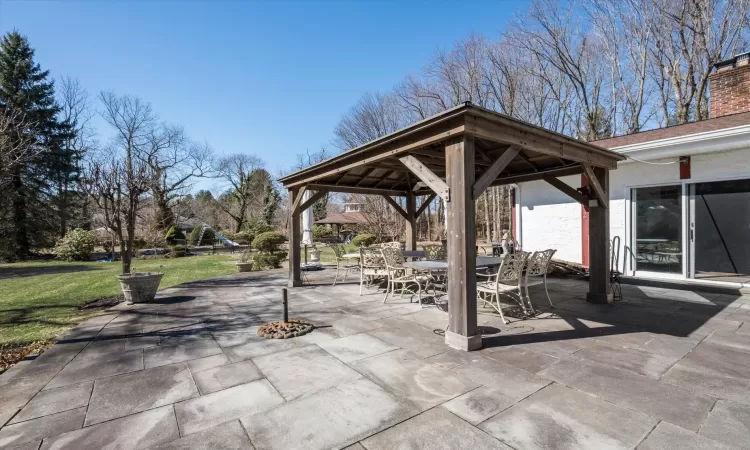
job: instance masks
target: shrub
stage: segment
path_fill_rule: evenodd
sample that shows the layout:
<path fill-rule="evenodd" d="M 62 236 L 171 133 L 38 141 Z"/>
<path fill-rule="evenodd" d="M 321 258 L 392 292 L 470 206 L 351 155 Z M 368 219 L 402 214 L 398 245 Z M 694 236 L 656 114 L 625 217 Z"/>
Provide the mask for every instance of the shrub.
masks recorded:
<path fill-rule="evenodd" d="M 176 241 L 184 241 L 186 238 L 183 232 L 178 228 L 173 225 L 170 227 L 165 236 L 165 240 L 166 240 L 168 244 L 172 244 Z"/>
<path fill-rule="evenodd" d="M 257 236 L 265 232 L 274 231 L 274 228 L 263 221 L 255 219 L 250 221 L 246 227 L 246 232 L 253 236 Z"/>
<path fill-rule="evenodd" d="M 139 250 L 148 247 L 148 244 L 145 238 L 141 237 L 135 237 L 133 243 L 135 249 Z"/>
<path fill-rule="evenodd" d="M 376 236 L 371 234 L 361 234 L 354 237 L 351 242 L 352 244 L 357 246 L 362 247 L 362 246 L 367 247 L 373 244 L 376 240 Z"/>
<path fill-rule="evenodd" d="M 331 228 L 323 225 L 315 225 L 313 228 L 313 238 L 318 239 L 333 236 L 335 231 Z"/>
<path fill-rule="evenodd" d="M 213 244 L 216 239 L 216 236 L 214 230 L 210 228 L 207 228 L 204 232 L 203 237 L 201 241 L 201 245 L 209 245 Z"/>
<path fill-rule="evenodd" d="M 68 232 L 63 238 L 58 241 L 55 250 L 57 258 L 69 261 L 83 261 L 87 260 L 97 244 L 97 235 L 93 232 L 78 228 Z"/>
<path fill-rule="evenodd" d="M 269 231 L 271 232 L 260 233 L 252 242 L 252 246 L 262 252 L 271 253 L 278 251 L 280 245 L 286 242 L 287 238 L 283 235 L 277 232 Z"/>
<path fill-rule="evenodd" d="M 226 237 L 231 240 L 241 245 L 250 245 L 253 241 L 255 236 L 247 232 L 240 232 Z"/>
<path fill-rule="evenodd" d="M 253 270 L 260 270 L 269 269 L 280 268 L 282 261 L 286 258 L 286 253 L 282 251 L 279 251 L 271 253 L 260 253 L 256 254 L 253 258 Z"/>
<path fill-rule="evenodd" d="M 202 229 L 202 226 L 198 225 L 193 228 L 188 238 L 188 241 L 190 245 L 196 245 Z"/>
<path fill-rule="evenodd" d="M 146 244 L 146 248 L 166 248 L 168 245 L 164 235 L 157 231 L 153 230 L 143 235 L 143 239 L 145 240 Z"/>
<path fill-rule="evenodd" d="M 169 256 L 173 258 L 184 257 L 186 254 L 186 247 L 183 245 L 177 245 L 173 246 Z"/>

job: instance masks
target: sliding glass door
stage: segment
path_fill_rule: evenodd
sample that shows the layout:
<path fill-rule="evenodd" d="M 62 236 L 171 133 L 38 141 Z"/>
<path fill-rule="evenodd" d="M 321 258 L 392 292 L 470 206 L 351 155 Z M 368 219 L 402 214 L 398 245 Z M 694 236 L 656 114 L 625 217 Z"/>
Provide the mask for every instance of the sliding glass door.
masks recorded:
<path fill-rule="evenodd" d="M 750 282 L 750 179 L 695 183 L 689 185 L 689 231 L 690 259 L 689 276 L 693 278 L 717 281 Z"/>
<path fill-rule="evenodd" d="M 637 275 L 645 273 L 683 275 L 683 254 L 682 229 L 683 225 L 682 206 L 682 185 L 674 185 L 637 188 L 632 189 L 631 195 L 632 203 L 632 251 L 631 260 L 634 264 L 633 268 Z"/>

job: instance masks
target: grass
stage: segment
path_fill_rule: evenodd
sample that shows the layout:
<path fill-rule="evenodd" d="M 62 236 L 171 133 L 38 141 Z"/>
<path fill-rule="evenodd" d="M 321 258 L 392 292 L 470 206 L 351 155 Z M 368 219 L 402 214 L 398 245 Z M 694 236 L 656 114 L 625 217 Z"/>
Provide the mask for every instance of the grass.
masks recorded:
<path fill-rule="evenodd" d="M 320 261 L 323 264 L 335 264 L 336 262 L 335 255 L 332 248 L 329 246 L 318 245 L 317 249 L 321 252 L 321 256 Z M 359 251 L 359 247 L 349 244 L 344 245 L 347 253 L 355 252 L 358 253 Z M 303 248 L 301 258 L 304 262 L 304 250 Z M 308 255 L 311 250 L 308 246 Z M 309 261 L 309 255 L 308 258 Z"/>
<path fill-rule="evenodd" d="M 121 263 L 76 262 L 72 263 L 55 261 L 6 264 L 0 264 L 0 347 L 22 345 L 50 339 L 101 311 L 80 309 L 84 305 L 94 300 L 122 295 L 116 276 L 121 272 Z M 161 264 L 165 273 L 160 285 L 162 289 L 182 283 L 236 272 L 236 268 L 229 255 L 216 255 L 169 259 L 134 261 L 133 265 L 139 272 L 158 271 Z"/>

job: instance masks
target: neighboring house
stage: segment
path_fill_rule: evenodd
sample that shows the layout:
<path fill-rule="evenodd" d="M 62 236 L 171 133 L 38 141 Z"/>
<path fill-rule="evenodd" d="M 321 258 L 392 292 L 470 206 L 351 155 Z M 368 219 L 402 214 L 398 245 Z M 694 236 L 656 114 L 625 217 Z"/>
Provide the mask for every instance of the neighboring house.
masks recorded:
<path fill-rule="evenodd" d="M 750 286 L 750 52 L 716 65 L 715 71 L 710 77 L 710 118 L 706 120 L 597 141 L 596 145 L 619 152 L 630 157 L 610 173 L 610 237 L 619 236 L 621 243 L 619 268 L 627 275 L 646 278 L 675 279 L 707 283 L 740 283 Z M 557 258 L 588 265 L 587 209 L 542 181 L 520 184 L 516 189 L 516 204 L 514 215 L 516 236 L 525 250 L 557 249 Z M 581 175 L 561 178 L 572 187 L 579 188 L 587 183 Z"/>

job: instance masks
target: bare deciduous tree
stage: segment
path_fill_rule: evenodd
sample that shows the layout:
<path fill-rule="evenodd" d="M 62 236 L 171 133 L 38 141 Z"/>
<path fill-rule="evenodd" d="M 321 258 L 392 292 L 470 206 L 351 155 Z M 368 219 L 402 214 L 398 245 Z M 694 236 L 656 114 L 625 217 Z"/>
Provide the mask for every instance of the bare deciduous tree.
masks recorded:
<path fill-rule="evenodd" d="M 253 155 L 239 153 L 224 157 L 218 160 L 215 170 L 218 176 L 228 189 L 219 199 L 219 204 L 222 209 L 233 220 L 235 232 L 240 232 L 248 220 L 248 211 L 252 207 L 260 211 L 263 197 L 263 188 L 270 180 L 270 174 L 263 168 L 265 164 L 261 159 Z"/>
<path fill-rule="evenodd" d="M 348 150 L 395 131 L 404 126 L 404 115 L 395 94 L 367 93 L 344 116 L 334 130 L 334 144 L 342 150 Z"/>

